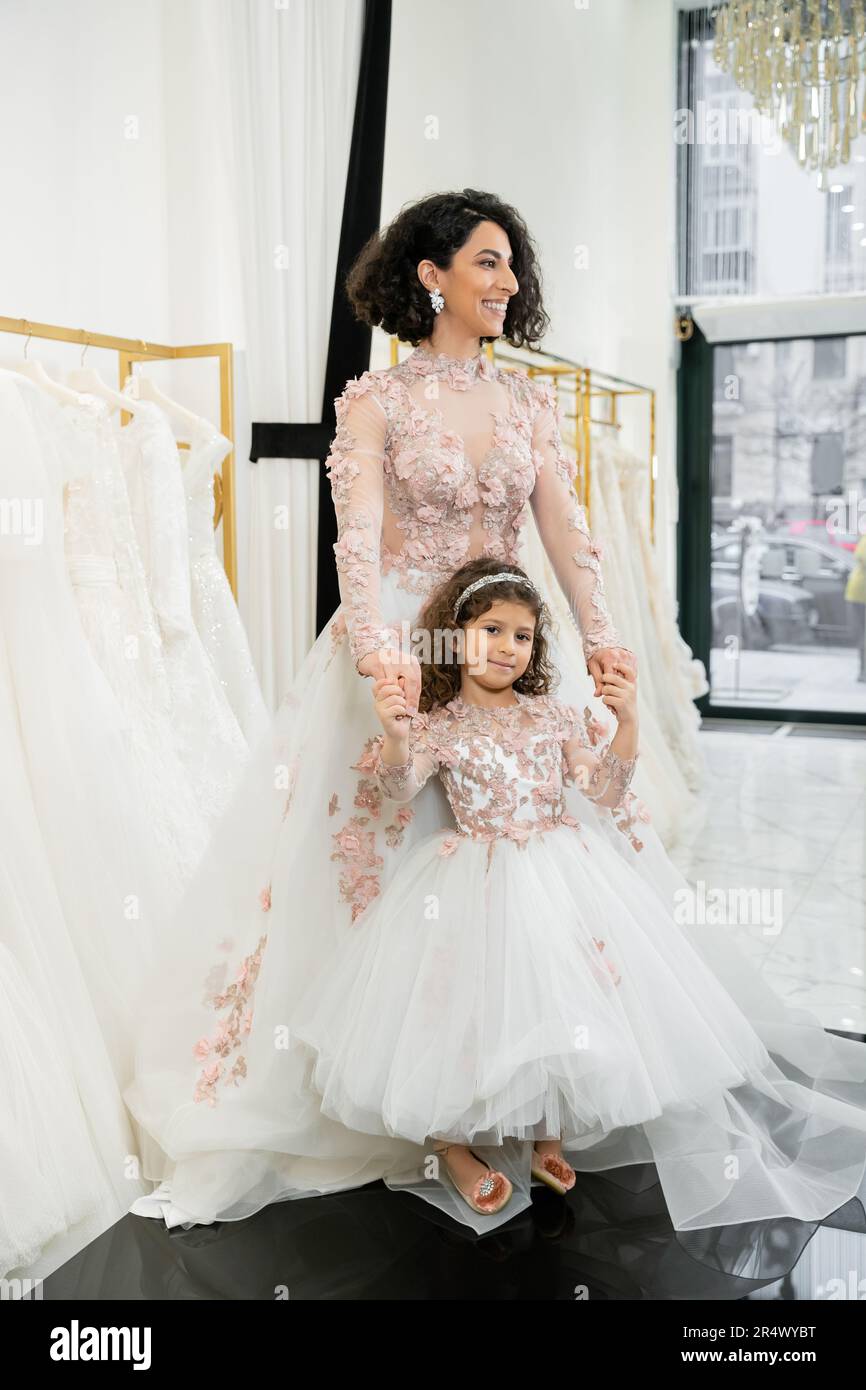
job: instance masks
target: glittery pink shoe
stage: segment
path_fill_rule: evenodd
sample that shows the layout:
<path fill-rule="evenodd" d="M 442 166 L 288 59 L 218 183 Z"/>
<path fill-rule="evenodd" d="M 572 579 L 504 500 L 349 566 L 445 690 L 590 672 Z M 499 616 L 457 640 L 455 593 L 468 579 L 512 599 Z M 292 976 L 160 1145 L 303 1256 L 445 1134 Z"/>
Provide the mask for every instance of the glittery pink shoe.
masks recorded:
<path fill-rule="evenodd" d="M 533 1146 L 531 1157 L 531 1170 L 532 1176 L 549 1186 L 554 1190 L 563 1195 L 574 1186 L 576 1179 L 576 1173 L 561 1155 L 553 1154 L 540 1155 Z"/>
<path fill-rule="evenodd" d="M 489 1164 L 470 1149 L 469 1152 L 488 1169 L 487 1174 L 476 1180 L 469 1195 L 459 1187 L 446 1162 L 444 1166 L 451 1184 L 472 1209 L 480 1214 L 487 1215 L 495 1214 L 502 1210 L 510 1199 L 513 1191 L 511 1182 L 504 1174 L 491 1168 Z M 434 1153 L 444 1155 L 453 1144 L 433 1143 Z"/>

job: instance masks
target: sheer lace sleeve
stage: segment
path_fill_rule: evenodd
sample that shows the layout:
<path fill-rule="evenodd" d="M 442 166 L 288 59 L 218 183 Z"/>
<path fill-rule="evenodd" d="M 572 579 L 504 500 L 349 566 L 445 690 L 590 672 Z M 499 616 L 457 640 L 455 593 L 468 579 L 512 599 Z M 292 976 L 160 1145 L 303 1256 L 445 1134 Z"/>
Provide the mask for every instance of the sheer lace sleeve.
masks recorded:
<path fill-rule="evenodd" d="M 638 757 L 627 759 L 619 757 L 607 743 L 599 754 L 592 751 L 592 743 L 583 719 L 575 707 L 563 707 L 562 750 L 565 769 L 565 780 L 575 785 L 590 800 L 612 809 L 622 804 L 630 787 Z"/>
<path fill-rule="evenodd" d="M 531 381 L 537 409 L 533 420 L 532 447 L 537 477 L 530 500 L 543 544 L 582 635 L 584 653 L 587 663 L 598 650 L 607 647 L 620 647 L 627 650 L 615 629 L 606 605 L 600 561 L 601 548 L 592 541 L 584 509 L 575 490 L 577 463 L 565 452 L 558 423 L 556 395 L 552 384 Z"/>
<path fill-rule="evenodd" d="M 337 521 L 338 538 L 334 546 L 341 601 L 356 667 L 364 656 L 386 645 L 400 645 L 397 631 L 382 624 L 379 605 L 381 527 L 383 512 L 383 469 L 387 428 L 387 419 L 374 374 L 368 371 L 347 384 L 343 394 L 335 400 L 337 427 L 326 464 Z"/>
<path fill-rule="evenodd" d="M 413 718 L 409 738 L 409 756 L 404 764 L 389 764 L 382 761 L 383 735 L 374 740 L 375 758 L 373 772 L 377 785 L 384 796 L 399 802 L 408 802 L 419 792 L 430 777 L 438 771 L 442 758 L 436 741 L 430 730 L 426 715 L 420 715 Z"/>

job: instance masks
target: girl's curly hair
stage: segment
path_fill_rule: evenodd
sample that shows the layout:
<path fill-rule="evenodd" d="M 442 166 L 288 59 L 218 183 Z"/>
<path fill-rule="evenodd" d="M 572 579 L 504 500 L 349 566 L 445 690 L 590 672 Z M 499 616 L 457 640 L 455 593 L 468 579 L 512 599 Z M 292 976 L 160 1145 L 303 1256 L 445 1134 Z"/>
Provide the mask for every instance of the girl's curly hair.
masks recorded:
<path fill-rule="evenodd" d="M 550 692 L 559 678 L 549 659 L 548 630 L 550 619 L 547 607 L 522 570 L 496 560 L 481 558 L 465 563 L 432 592 L 417 619 L 415 629 L 432 636 L 464 626 L 487 611 L 496 601 L 509 600 L 520 602 L 530 609 L 536 621 L 532 653 L 526 670 L 513 684 L 513 688 L 523 694 L 538 695 Z M 418 708 L 425 713 L 453 699 L 460 692 L 462 667 L 454 660 L 437 659 L 438 645 L 434 640 L 431 644 L 433 659 L 421 661 L 422 683 Z M 454 607 L 461 592 L 474 581 L 488 575 L 509 572 L 524 575 L 525 584 L 508 579 L 487 584 L 464 600 L 455 619 Z"/>
<path fill-rule="evenodd" d="M 386 228 L 375 233 L 362 248 L 345 279 L 345 289 L 356 318 L 415 346 L 431 334 L 436 316 L 429 296 L 417 274 L 419 261 L 429 259 L 442 269 L 449 269 L 455 252 L 463 246 L 479 222 L 491 220 L 507 232 L 513 256 L 512 267 L 520 289 L 509 301 L 501 335 L 481 336 L 479 342 L 498 341 L 499 336 L 515 347 L 539 343 L 550 321 L 542 305 L 541 271 L 533 240 L 517 210 L 492 194 L 467 187 L 460 192 L 436 193 L 404 207 Z"/>

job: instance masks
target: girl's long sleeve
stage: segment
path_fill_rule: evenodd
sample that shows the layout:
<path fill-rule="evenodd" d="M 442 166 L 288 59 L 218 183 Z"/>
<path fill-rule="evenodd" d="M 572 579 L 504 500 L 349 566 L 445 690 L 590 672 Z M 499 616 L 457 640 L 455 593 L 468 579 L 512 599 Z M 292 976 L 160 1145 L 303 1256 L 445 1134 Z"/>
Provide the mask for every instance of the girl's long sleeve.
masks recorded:
<path fill-rule="evenodd" d="M 575 785 L 589 800 L 614 810 L 625 801 L 637 763 L 637 754 L 632 758 L 621 758 L 607 743 L 599 754 L 592 751 L 592 744 L 583 720 L 575 707 L 566 707 L 566 725 L 563 731 L 562 753 L 565 766 L 565 780 Z"/>
<path fill-rule="evenodd" d="M 440 766 L 441 758 L 434 741 L 430 736 L 424 715 L 414 717 L 409 737 L 409 756 L 403 764 L 389 764 L 382 760 L 383 735 L 374 739 L 374 759 L 373 774 L 379 789 L 385 797 L 398 802 L 407 802 L 413 799 Z"/>
<path fill-rule="evenodd" d="M 364 372 L 361 377 L 350 382 L 335 403 L 337 427 L 326 464 L 337 521 L 338 538 L 334 546 L 340 594 L 351 649 L 356 668 L 364 656 L 384 646 L 399 645 L 399 633 L 383 624 L 380 611 L 380 558 L 384 487 L 384 466 L 387 419 L 372 372 Z"/>
<path fill-rule="evenodd" d="M 626 648 L 615 628 L 606 604 L 600 560 L 602 548 L 593 542 L 587 522 L 586 513 L 576 494 L 577 465 L 564 449 L 558 424 L 556 395 L 552 384 L 532 381 L 537 407 L 533 420 L 532 447 L 537 477 L 530 500 L 542 542 L 582 635 L 584 653 L 587 664 L 597 651 L 609 647 Z"/>

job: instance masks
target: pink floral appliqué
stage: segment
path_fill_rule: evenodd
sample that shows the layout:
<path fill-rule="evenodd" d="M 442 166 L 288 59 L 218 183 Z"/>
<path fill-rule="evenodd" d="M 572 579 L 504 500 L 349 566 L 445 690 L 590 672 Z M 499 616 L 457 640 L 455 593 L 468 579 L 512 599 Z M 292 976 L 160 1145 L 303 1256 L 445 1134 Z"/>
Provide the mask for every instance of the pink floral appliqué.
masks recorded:
<path fill-rule="evenodd" d="M 590 741 L 591 746 L 595 747 L 601 739 L 608 734 L 609 726 L 605 723 L 594 716 L 589 706 L 586 706 L 583 713 L 586 730 Z"/>
<path fill-rule="evenodd" d="M 241 1047 L 242 1041 L 250 1032 L 253 1014 L 252 997 L 268 936 L 262 935 L 254 952 L 242 960 L 235 981 L 224 991 L 211 997 L 209 1001 L 215 1010 L 228 1009 L 228 1014 L 220 1021 L 213 1038 L 200 1038 L 192 1050 L 197 1061 L 228 1058 L 232 1052 Z M 217 1103 L 217 1087 L 221 1083 L 237 1085 L 247 1074 L 246 1058 L 241 1053 L 227 1070 L 221 1060 L 213 1060 L 202 1071 L 197 1081 L 193 1096 L 194 1102 L 206 1101 L 211 1107 Z M 270 906 L 270 885 L 259 895 L 262 907 L 267 894 L 267 911 Z"/>
<path fill-rule="evenodd" d="M 400 846 L 405 836 L 405 830 L 414 817 L 414 811 L 411 807 L 403 805 L 398 808 L 393 821 L 385 830 L 386 842 L 390 848 L 396 848 Z"/>
<path fill-rule="evenodd" d="M 383 857 L 376 852 L 376 831 L 366 829 L 369 817 L 353 816 L 341 830 L 332 836 L 335 847 L 330 858 L 346 865 L 338 880 L 341 898 L 350 905 L 352 923 L 356 920 L 369 904 L 380 892 L 380 872 L 384 864 Z"/>
<path fill-rule="evenodd" d="M 612 809 L 611 814 L 618 829 L 626 835 L 636 852 L 640 852 L 644 846 L 643 841 L 638 838 L 633 829 L 636 820 L 646 824 L 651 824 L 651 816 L 645 804 L 638 800 L 634 792 L 628 791 L 621 805 Z"/>

